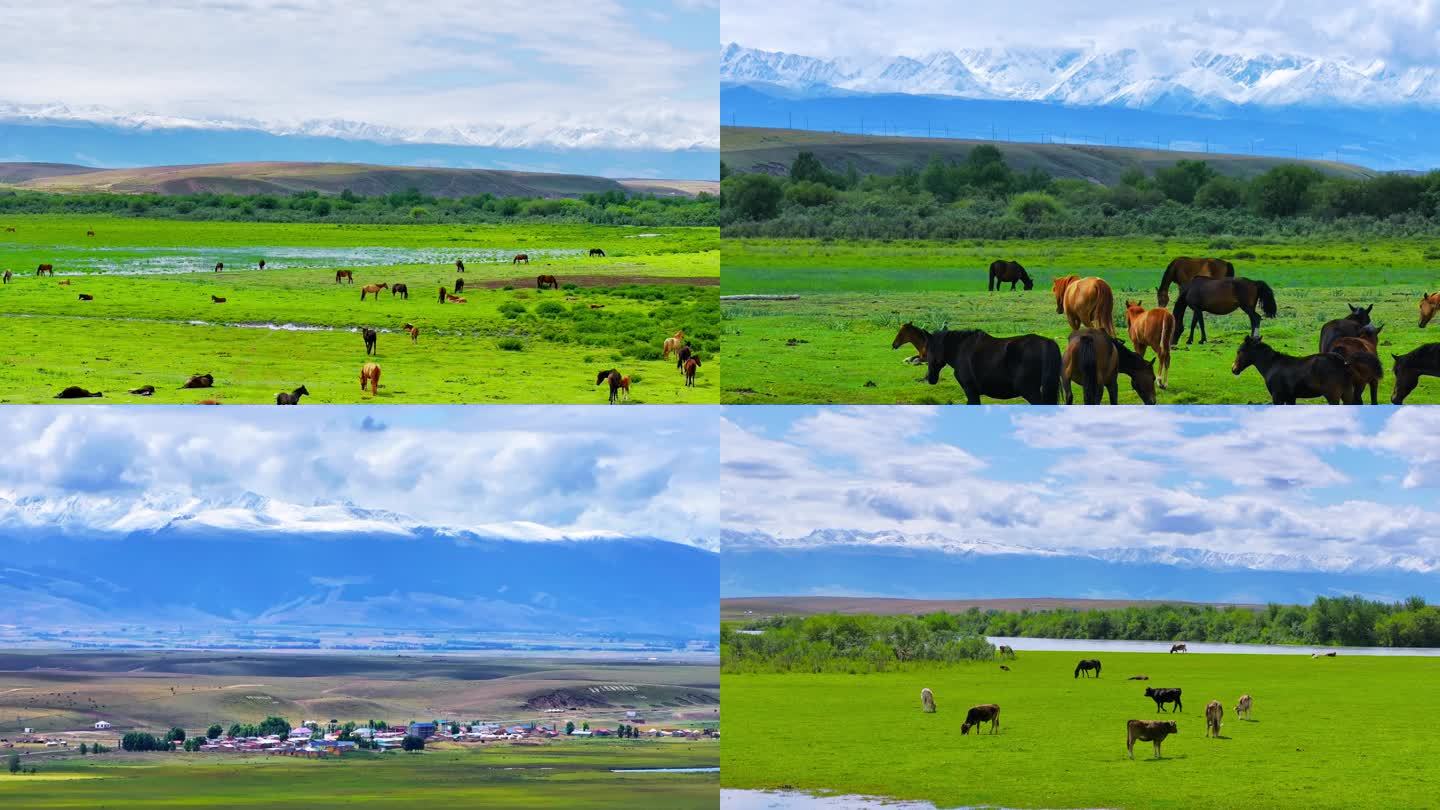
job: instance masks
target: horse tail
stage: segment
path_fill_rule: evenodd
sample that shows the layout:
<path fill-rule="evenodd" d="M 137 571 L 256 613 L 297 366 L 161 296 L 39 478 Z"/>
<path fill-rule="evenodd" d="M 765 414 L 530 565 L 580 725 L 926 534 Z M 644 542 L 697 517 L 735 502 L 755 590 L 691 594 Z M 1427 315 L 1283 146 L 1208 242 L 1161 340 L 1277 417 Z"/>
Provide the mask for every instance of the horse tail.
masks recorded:
<path fill-rule="evenodd" d="M 1162 310 L 1161 326 L 1160 331 L 1160 345 L 1157 349 L 1157 353 L 1163 350 L 1168 352 L 1170 345 L 1170 340 L 1174 333 L 1175 325 L 1175 318 L 1168 312 Z"/>
<path fill-rule="evenodd" d="M 1055 405 L 1059 403 L 1059 386 L 1061 370 L 1061 357 L 1059 348 L 1052 340 L 1046 339 L 1042 349 L 1041 368 L 1040 404 Z"/>
<path fill-rule="evenodd" d="M 1255 281 L 1258 295 L 1264 313 L 1266 317 L 1272 318 L 1276 316 L 1278 310 L 1273 291 L 1267 283 L 1262 281 Z"/>
<path fill-rule="evenodd" d="M 1086 336 L 1081 338 L 1078 348 L 1078 361 L 1085 404 L 1093 404 L 1098 403 L 1101 393 L 1097 353 L 1093 337 Z"/>
<path fill-rule="evenodd" d="M 1097 299 L 1098 314 L 1104 315 L 1103 329 L 1111 338 L 1115 335 L 1113 291 L 1110 286 L 1102 281 Z"/>

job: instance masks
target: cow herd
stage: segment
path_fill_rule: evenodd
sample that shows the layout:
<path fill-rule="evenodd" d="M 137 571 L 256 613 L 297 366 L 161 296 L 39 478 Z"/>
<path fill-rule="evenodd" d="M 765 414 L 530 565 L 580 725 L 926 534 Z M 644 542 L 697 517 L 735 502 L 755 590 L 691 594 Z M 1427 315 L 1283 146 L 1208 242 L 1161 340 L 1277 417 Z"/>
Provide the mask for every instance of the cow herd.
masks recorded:
<path fill-rule="evenodd" d="M 1273 404 L 1293 404 L 1302 399 L 1323 399 L 1330 404 L 1361 404 L 1366 388 L 1374 405 L 1385 370 L 1378 352 L 1380 326 L 1370 323 L 1372 308 L 1349 305 L 1349 313 L 1322 326 L 1317 354 L 1290 356 L 1265 343 L 1260 334 L 1261 319 L 1278 315 L 1274 290 L 1262 280 L 1236 276 L 1233 264 L 1221 259 L 1180 257 L 1169 263 L 1155 292 L 1160 307 L 1147 308 L 1142 301 L 1124 301 L 1123 313 L 1130 345 L 1116 336 L 1115 301 L 1111 287 L 1103 278 L 1068 275 L 1053 278 L 1051 290 L 1057 314 L 1063 316 L 1072 333 L 1062 346 L 1039 334 L 997 338 L 977 329 L 952 330 L 945 324 L 933 333 L 907 322 L 892 341 L 892 349 L 910 343 L 917 353 L 905 362 L 928 365 L 925 381 L 936 385 L 944 368 L 949 365 L 969 404 L 979 404 L 982 396 L 998 399 L 1020 398 L 1031 404 L 1073 403 L 1072 383 L 1081 385 L 1084 404 L 1118 403 L 1118 378 L 1125 375 L 1143 403 L 1156 404 L 1156 389 L 1168 389 L 1173 347 L 1179 344 L 1187 311 L 1192 313 L 1187 344 L 1192 344 L 1198 327 L 1203 345 L 1208 339 L 1205 314 L 1221 316 L 1240 311 L 1248 317 L 1249 331 L 1237 350 L 1231 373 L 1238 376 L 1252 366 L 1263 381 Z M 1390 402 L 1401 405 L 1423 376 L 1440 376 L 1440 343 L 1428 343 L 1406 354 L 1391 354 L 1394 385 Z M 1005 282 L 1032 290 L 1035 281 L 1018 261 L 998 260 L 990 265 L 987 291 L 998 291 Z M 1440 309 L 1439 292 L 1423 294 L 1420 303 L 1420 328 L 1424 328 Z M 1167 310 L 1172 282 L 1180 287 L 1172 310 Z M 1146 360 L 1148 350 L 1155 351 L 1155 359 Z"/>

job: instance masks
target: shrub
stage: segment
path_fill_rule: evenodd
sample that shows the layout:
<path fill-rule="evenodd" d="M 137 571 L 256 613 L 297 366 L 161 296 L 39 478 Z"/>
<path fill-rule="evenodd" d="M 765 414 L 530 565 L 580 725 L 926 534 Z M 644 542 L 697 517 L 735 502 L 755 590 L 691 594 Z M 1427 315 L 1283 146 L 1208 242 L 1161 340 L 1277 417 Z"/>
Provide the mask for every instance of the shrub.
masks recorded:
<path fill-rule="evenodd" d="M 497 341 L 497 345 L 501 350 L 518 352 L 524 350 L 524 343 L 521 339 L 510 337 L 512 338 L 502 338 Z"/>
<path fill-rule="evenodd" d="M 565 308 L 562 304 L 552 301 L 546 301 L 538 304 L 535 309 L 535 314 L 543 316 L 550 315 L 560 315 L 566 312 Z"/>

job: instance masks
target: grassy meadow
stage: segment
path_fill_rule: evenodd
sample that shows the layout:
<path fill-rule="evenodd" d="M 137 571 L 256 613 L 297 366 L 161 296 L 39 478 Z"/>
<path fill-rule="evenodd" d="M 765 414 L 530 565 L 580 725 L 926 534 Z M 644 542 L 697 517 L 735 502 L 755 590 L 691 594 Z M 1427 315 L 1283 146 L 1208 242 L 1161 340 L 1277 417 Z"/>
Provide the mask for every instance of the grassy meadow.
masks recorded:
<path fill-rule="evenodd" d="M 1440 331 L 1417 328 L 1420 295 L 1440 289 L 1440 244 L 1432 240 L 1388 240 L 1365 244 L 1330 240 L 1161 240 L 1135 237 L 1068 240 L 852 243 L 805 240 L 726 240 L 723 246 L 723 294 L 798 294 L 799 300 L 723 302 L 721 333 L 729 365 L 722 398 L 726 403 L 963 403 L 963 395 L 948 369 L 935 387 L 923 383 L 923 368 L 901 362 L 915 350 L 890 348 L 898 328 L 909 320 L 923 327 L 980 328 L 998 337 L 1033 332 L 1064 341 L 1070 329 L 1056 311 L 1049 284 L 1055 276 L 1070 274 L 1102 276 L 1114 289 L 1118 337 L 1126 337 L 1122 307 L 1126 298 L 1155 306 L 1155 289 L 1167 263 L 1176 256 L 1220 256 L 1234 261 L 1238 275 L 1267 281 L 1276 291 L 1278 318 L 1262 320 L 1261 335 L 1280 351 L 1297 355 L 1317 352 L 1321 325 L 1347 313 L 1346 302 L 1375 306 L 1371 319 L 1384 326 L 1379 349 L 1387 371 L 1379 392 L 1383 404 L 1393 390 L 1389 353 L 1403 353 L 1440 338 Z M 1263 380 L 1252 368 L 1236 378 L 1229 369 L 1249 323 L 1240 313 L 1206 318 L 1210 341 L 1174 349 L 1169 390 L 1158 391 L 1159 404 L 1241 404 L 1270 402 Z M 989 262 L 998 257 L 1021 261 L 1036 282 L 1033 290 L 986 292 Z M 1406 403 L 1440 403 L 1440 379 L 1424 378 Z M 1140 402 L 1125 378 L 1120 383 L 1121 404 Z"/>
<path fill-rule="evenodd" d="M 603 403 L 609 392 L 593 384 L 598 371 L 614 367 L 633 378 L 631 401 L 638 403 L 712 403 L 719 400 L 718 231 L 707 228 L 634 228 L 582 225 L 406 226 L 191 222 L 99 217 L 33 216 L 5 218 L 0 236 L 0 265 L 16 274 L 0 291 L 0 402 L 51 402 L 60 389 L 75 384 L 106 396 L 78 402 L 273 403 L 276 393 L 305 385 L 312 395 L 302 402 L 351 403 L 372 401 L 358 386 L 359 367 L 369 359 L 383 367 L 379 403 Z M 663 340 L 683 329 L 703 360 L 694 388 L 687 388 L 673 363 L 660 360 Z M 437 288 L 454 286 L 456 257 L 466 259 L 464 304 L 439 304 Z M 359 300 L 362 285 L 406 283 L 408 301 L 383 290 L 378 300 Z M 209 372 L 217 378 L 213 390 L 178 390 L 190 375 Z M 379 329 L 378 355 L 367 359 L 359 329 Z M 557 275 L 561 290 L 535 290 L 535 275 Z M 36 278 L 33 269 L 40 263 L 54 264 L 56 277 Z M 149 383 L 156 395 L 145 399 L 124 392 Z M 335 271 L 352 270 L 356 284 L 336 284 Z M 421 328 L 417 344 L 401 331 L 407 322 Z M 529 266 L 511 265 L 511 255 L 529 253 Z M 603 247 L 606 258 L 586 258 L 589 247 Z M 226 264 L 224 273 L 211 272 L 217 260 Z"/>
<path fill-rule="evenodd" d="M 722 787 L 745 789 L 795 789 L 932 801 L 940 807 L 993 806 L 1016 808 L 1213 808 L 1258 807 L 1373 808 L 1420 806 L 1440 789 L 1440 772 L 1426 768 L 1429 738 L 1414 721 L 1440 712 L 1440 696 L 1415 686 L 1440 676 L 1440 658 L 1356 656 L 1314 659 L 1290 655 L 1112 654 L 1028 652 L 1021 649 L 1007 673 L 993 663 L 923 667 L 879 674 L 725 674 L 722 687 L 730 721 L 722 759 Z M 1166 718 L 1143 693 L 1146 686 L 1183 688 L 1185 709 L 1174 717 L 1180 732 L 1164 741 L 1163 758 L 1155 761 L 1150 743 L 1136 742 L 1134 762 L 1125 753 L 1126 720 Z M 1002 706 L 999 735 L 962 736 L 959 729 L 969 705 L 994 702 Z M 1226 708 L 1220 738 L 1205 737 L 1204 706 L 1214 698 Z M 1101 679 L 1073 678 L 1074 663 L 1082 657 L 1099 657 L 1104 667 Z M 1254 698 L 1252 720 L 1237 720 L 1232 708 L 1244 692 Z M 918 695 L 924 686 L 934 690 L 938 713 L 922 714 Z M 1147 682 L 1125 680 L 1136 673 L 1150 676 Z"/>

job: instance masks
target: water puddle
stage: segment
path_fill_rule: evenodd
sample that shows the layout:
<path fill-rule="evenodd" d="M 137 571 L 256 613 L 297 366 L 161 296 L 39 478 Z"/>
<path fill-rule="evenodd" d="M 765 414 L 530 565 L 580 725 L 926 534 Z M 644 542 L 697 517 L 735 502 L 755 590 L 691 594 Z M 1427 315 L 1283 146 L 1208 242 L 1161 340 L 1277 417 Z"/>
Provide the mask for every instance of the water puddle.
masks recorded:
<path fill-rule="evenodd" d="M 465 248 L 330 247 L 318 248 L 275 246 L 211 247 L 111 247 L 89 248 L 65 245 L 43 247 L 57 268 L 56 276 L 82 276 L 96 273 L 129 276 L 213 273 L 216 262 L 225 262 L 227 271 L 257 270 L 258 260 L 266 260 L 266 271 L 306 268 L 360 267 L 403 265 L 452 265 L 458 257 L 469 264 L 509 264 L 517 253 L 525 253 L 534 261 L 583 255 L 586 251 L 579 249 L 487 248 L 483 249 Z"/>
<path fill-rule="evenodd" d="M 695 767 L 692 768 L 612 768 L 609 772 L 616 773 L 719 773 L 720 767 Z"/>

